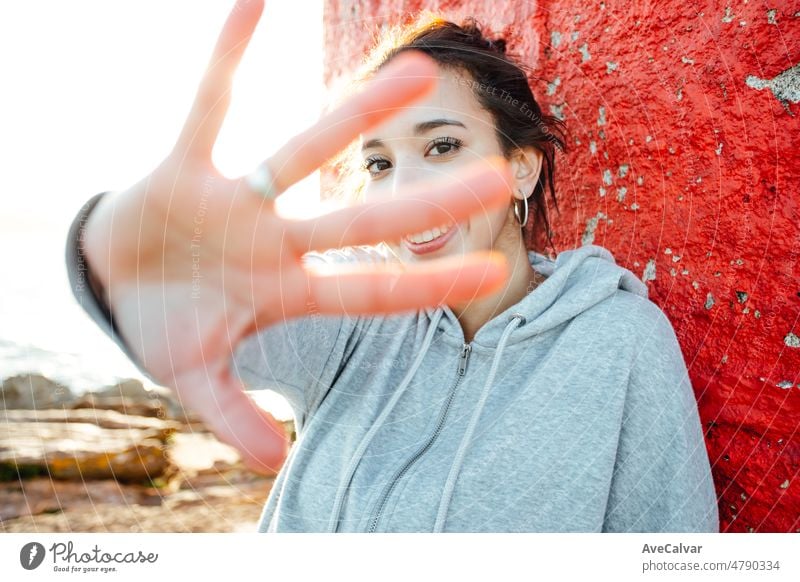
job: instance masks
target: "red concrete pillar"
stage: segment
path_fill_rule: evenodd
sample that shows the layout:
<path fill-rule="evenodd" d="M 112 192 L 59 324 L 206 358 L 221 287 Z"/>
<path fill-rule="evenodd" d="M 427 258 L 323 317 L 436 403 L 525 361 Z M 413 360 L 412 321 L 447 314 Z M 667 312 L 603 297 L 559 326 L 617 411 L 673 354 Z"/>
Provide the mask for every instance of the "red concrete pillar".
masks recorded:
<path fill-rule="evenodd" d="M 508 48 L 535 71 L 530 83 L 544 110 L 563 117 L 571 133 L 567 153 L 557 158 L 556 171 L 560 216 L 551 216 L 558 251 L 590 242 L 610 248 L 619 262 L 647 281 L 652 299 L 670 316 L 682 345 L 699 404 L 720 503 L 721 532 L 800 532 L 800 185 L 800 7 L 791 2 L 648 2 L 531 2 L 520 0 L 491 3 L 476 1 L 327 0 L 325 8 L 326 79 L 332 82 L 355 67 L 383 23 L 395 23 L 423 8 L 437 10 L 453 21 L 471 15 L 508 41 Z"/>

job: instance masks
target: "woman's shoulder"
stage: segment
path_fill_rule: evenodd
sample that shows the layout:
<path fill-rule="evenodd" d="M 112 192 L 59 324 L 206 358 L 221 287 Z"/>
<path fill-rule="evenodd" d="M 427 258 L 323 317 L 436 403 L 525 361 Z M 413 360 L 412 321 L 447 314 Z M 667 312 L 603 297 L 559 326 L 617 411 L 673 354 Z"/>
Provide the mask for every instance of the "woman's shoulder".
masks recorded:
<path fill-rule="evenodd" d="M 587 320 L 597 321 L 602 319 L 602 327 L 619 338 L 627 337 L 633 345 L 640 345 L 644 342 L 652 342 L 655 335 L 662 340 L 672 341 L 675 336 L 675 331 L 671 322 L 664 310 L 650 299 L 621 288 L 615 291 L 588 311 L 583 314 Z"/>

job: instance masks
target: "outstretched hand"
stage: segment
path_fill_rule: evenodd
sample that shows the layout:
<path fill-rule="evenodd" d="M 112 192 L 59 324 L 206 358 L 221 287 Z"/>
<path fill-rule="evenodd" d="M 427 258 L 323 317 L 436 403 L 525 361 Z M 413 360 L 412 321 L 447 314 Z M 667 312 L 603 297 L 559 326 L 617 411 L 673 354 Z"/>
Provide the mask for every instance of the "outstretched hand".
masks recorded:
<path fill-rule="evenodd" d="M 229 371 L 230 358 L 237 345 L 251 333 L 282 320 L 304 315 L 311 304 L 316 313 L 386 313 L 474 298 L 497 290 L 509 274 L 501 256 L 484 252 L 404 266 L 394 264 L 353 266 L 323 273 L 304 267 L 300 257 L 308 251 L 378 242 L 421 231 L 507 203 L 510 180 L 503 159 L 480 161 L 458 180 L 426 182 L 390 200 L 363 204 L 307 220 L 288 220 L 274 213 L 274 203 L 251 190 L 244 178 L 226 179 L 212 166 L 211 153 L 229 106 L 232 78 L 262 12 L 263 0 L 238 0 L 222 30 L 188 116 L 173 149 L 158 167 L 131 188 L 105 196 L 89 217 L 85 235 L 85 251 L 91 268 L 103 285 L 119 330 L 139 361 L 157 381 L 174 389 L 184 405 L 196 411 L 223 441 L 238 447 L 249 467 L 274 470 L 284 461 L 287 444 L 282 426 L 250 399 Z M 432 60 L 417 52 L 394 57 L 359 93 L 288 142 L 265 162 L 280 193 L 308 175 L 357 137 L 434 89 L 438 69 Z"/>

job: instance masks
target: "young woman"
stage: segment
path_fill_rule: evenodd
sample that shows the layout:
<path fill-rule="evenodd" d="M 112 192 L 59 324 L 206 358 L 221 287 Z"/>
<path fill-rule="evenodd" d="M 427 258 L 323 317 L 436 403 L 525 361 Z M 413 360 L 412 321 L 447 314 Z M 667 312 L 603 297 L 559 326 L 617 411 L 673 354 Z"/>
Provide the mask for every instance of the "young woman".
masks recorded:
<path fill-rule="evenodd" d="M 717 503 L 694 395 L 674 330 L 662 311 L 647 299 L 647 287 L 600 246 L 590 245 L 561 252 L 554 261 L 529 247 L 538 231 L 550 238 L 544 195 L 553 195 L 554 150 L 565 146 L 558 122 L 542 114 L 521 68 L 505 55 L 504 43 L 486 39 L 473 21 L 460 26 L 439 19 L 404 27 L 368 63 L 366 89 L 285 146 L 245 180 L 226 181 L 210 166 L 210 150 L 223 119 L 231 74 L 261 13 L 260 3 L 244 2 L 231 12 L 192 111 L 172 154 L 149 176 L 127 191 L 95 195 L 75 219 L 66 251 L 75 296 L 148 376 L 175 389 L 186 405 L 198 411 L 222 439 L 238 447 L 248 465 L 281 467 L 262 514 L 260 532 L 535 532 L 718 531 Z M 271 199 L 357 137 L 360 204 L 315 220 L 288 222 L 272 213 Z M 297 439 L 288 456 L 279 425 L 241 390 L 241 386 L 283 393 L 295 412 Z"/>

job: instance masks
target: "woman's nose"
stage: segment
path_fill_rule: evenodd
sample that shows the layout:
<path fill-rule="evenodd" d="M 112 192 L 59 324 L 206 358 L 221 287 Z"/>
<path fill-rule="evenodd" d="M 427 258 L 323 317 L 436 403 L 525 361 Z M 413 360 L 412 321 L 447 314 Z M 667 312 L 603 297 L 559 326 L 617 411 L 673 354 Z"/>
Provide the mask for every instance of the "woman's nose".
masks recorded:
<path fill-rule="evenodd" d="M 393 198 L 397 196 L 410 193 L 417 186 L 428 180 L 435 178 L 436 173 L 417 160 L 408 160 L 404 162 L 397 162 L 392 175 L 391 196 Z"/>

